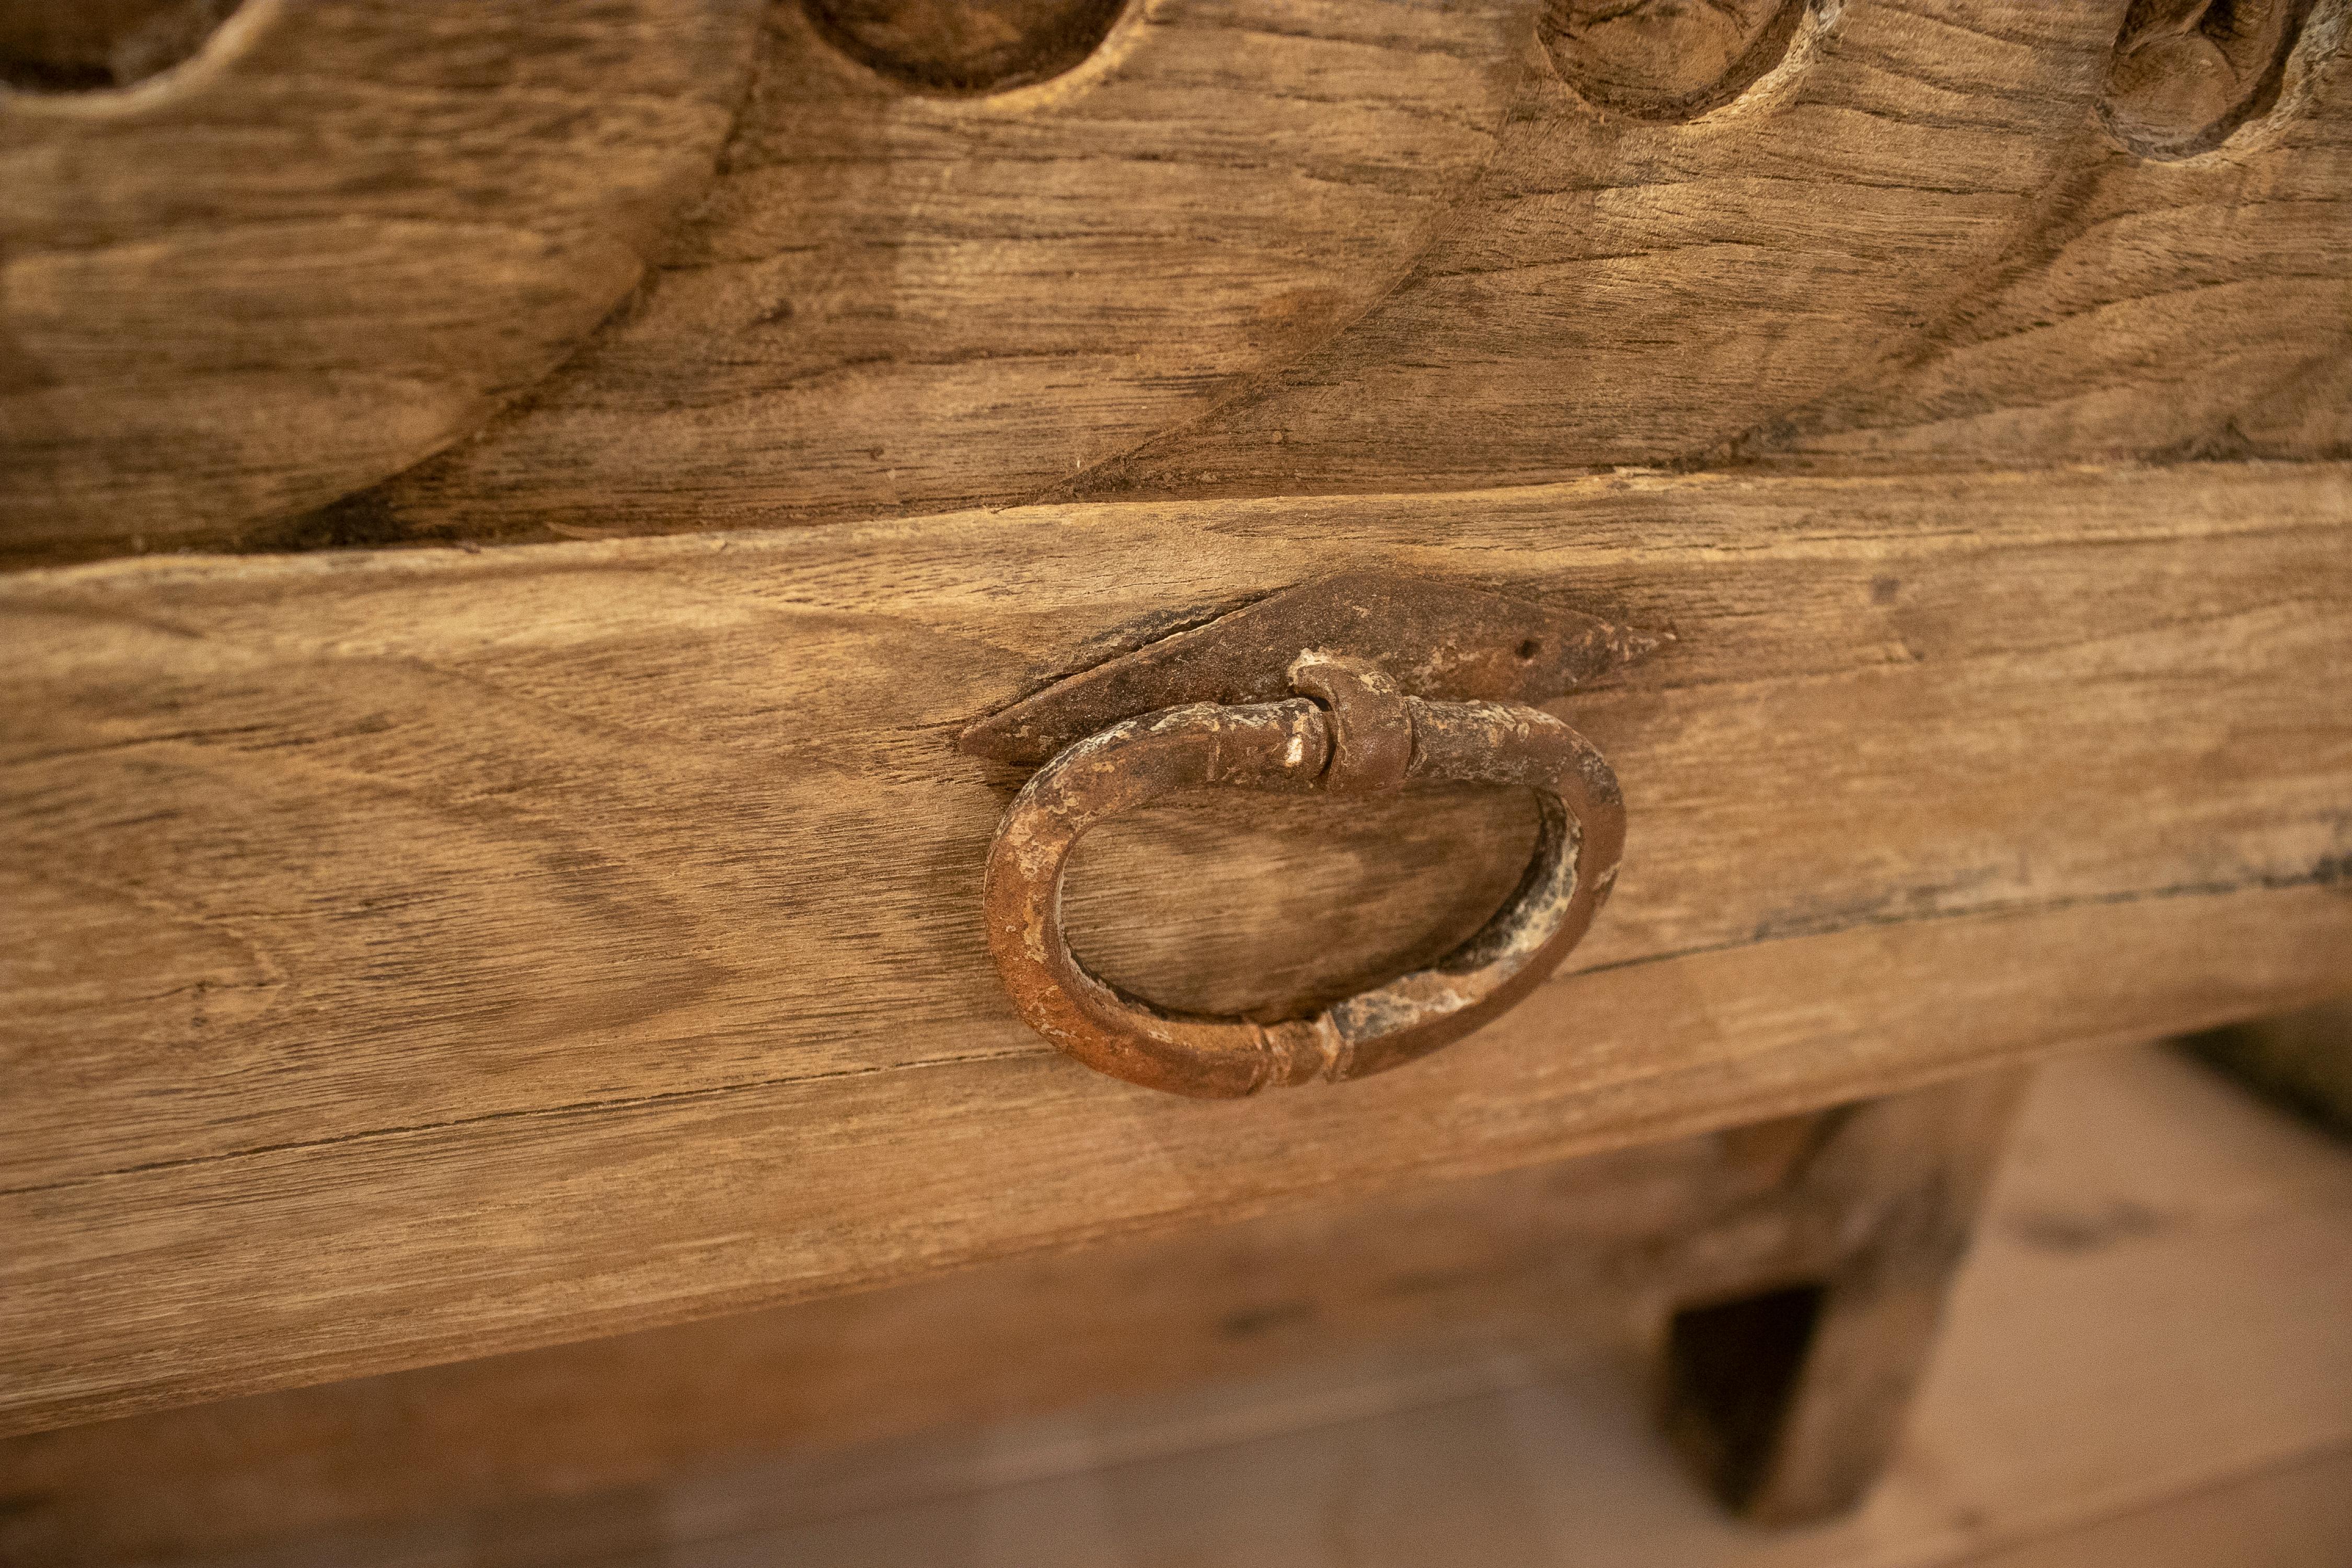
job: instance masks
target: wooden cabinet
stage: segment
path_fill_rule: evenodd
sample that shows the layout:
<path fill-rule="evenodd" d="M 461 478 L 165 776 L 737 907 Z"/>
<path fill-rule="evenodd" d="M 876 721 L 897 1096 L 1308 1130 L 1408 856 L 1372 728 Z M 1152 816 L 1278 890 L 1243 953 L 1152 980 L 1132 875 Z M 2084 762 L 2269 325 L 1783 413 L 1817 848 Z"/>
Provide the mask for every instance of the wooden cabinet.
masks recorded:
<path fill-rule="evenodd" d="M 2006 1079 L 1928 1089 L 2067 1044 L 2147 1036 L 2287 1007 L 2352 983 L 2352 86 L 2341 0 L 2236 7 L 2077 0 L 1752 0 L 1712 7 L 1525 0 L 640 0 L 425 8 L 339 0 L 204 7 L 28 7 L 0 40 L 0 484 L 7 910 L 0 1422 L 19 1430 L 569 1341 L 908 1279 L 981 1258 L 1903 1096 L 1855 1121 L 1858 1169 L 1977 1169 Z M 1352 573 L 1465 588 L 1624 628 L 1640 648 L 1548 699 L 1622 782 L 1627 837 L 1612 899 L 1550 980 L 1477 1034 L 1380 1078 L 1202 1104 L 1091 1073 L 1025 1026 L 990 962 L 982 873 L 1025 766 L 957 749 L 966 728 L 1045 687 L 1291 588 Z M 1445 952 L 1512 891 L 1534 829 L 1524 795 L 1464 786 L 1357 797 L 1177 795 L 1105 826 L 1072 864 L 1070 941 L 1104 979 L 1181 1010 L 1280 1018 Z M 1906 1244 L 1902 1300 L 1852 1332 L 1917 1341 L 1966 1223 Z"/>

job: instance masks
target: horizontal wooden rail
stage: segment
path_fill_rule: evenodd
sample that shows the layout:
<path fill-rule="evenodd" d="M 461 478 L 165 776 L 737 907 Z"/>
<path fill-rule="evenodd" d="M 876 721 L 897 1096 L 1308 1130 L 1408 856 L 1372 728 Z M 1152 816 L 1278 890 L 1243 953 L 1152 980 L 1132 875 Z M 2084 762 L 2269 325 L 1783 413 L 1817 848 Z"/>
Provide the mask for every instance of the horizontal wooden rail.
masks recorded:
<path fill-rule="evenodd" d="M 2153 1034 L 2315 998 L 2352 976 L 2352 466 L 2208 466 L 1855 479 L 1619 474 L 1550 487 L 1404 497 L 1052 506 L 883 523 L 463 552 L 129 561 L 4 578 L 5 1093 L 0 1108 L 0 1426 L 13 1430 L 574 1339 L 908 1278 L 979 1258 L 1423 1176 L 1493 1171 L 1890 1090 L 2068 1042 Z M 1625 786 L 1630 838 L 1614 899 L 1563 972 L 1498 1025 L 1381 1079 L 1222 1105 L 1184 1102 L 1092 1074 L 1024 1028 L 990 967 L 978 900 L 986 847 L 1022 771 L 958 754 L 953 738 L 974 716 L 1197 616 L 1319 574 L 1366 566 L 1463 578 L 1674 635 L 1652 658 L 1554 707 L 1605 749 Z M 1397 811 L 1342 853 L 1291 819 L 1232 820 L 1229 803 L 1106 843 L 1072 900 L 1085 956 L 1116 978 L 1206 1006 L 1247 985 L 1307 991 L 1476 907 L 1486 862 L 1516 871 L 1512 824 L 1471 804 Z"/>

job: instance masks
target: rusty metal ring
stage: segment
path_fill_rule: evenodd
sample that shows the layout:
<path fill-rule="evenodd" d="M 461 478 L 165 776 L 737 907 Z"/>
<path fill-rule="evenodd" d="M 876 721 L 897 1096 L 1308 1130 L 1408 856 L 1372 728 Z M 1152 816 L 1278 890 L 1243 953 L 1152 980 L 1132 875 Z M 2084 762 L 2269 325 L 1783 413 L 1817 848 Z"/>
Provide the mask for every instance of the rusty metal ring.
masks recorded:
<path fill-rule="evenodd" d="M 1308 652 L 1291 668 L 1292 688 L 1323 700 L 1175 707 L 1113 724 L 1068 746 L 1029 780 L 1008 811 L 991 849 L 983 894 L 991 950 L 1005 986 L 1024 1020 L 1059 1047 L 1103 1073 L 1201 1099 L 1241 1097 L 1270 1086 L 1364 1077 L 1415 1058 L 1479 1027 L 1531 992 L 1575 945 L 1609 894 L 1625 837 L 1622 796 L 1606 760 L 1582 735 L 1538 709 L 1511 703 L 1433 702 L 1399 695 L 1370 666 Z M 1069 948 L 1062 928 L 1062 880 L 1070 852 L 1093 826 L 1175 790 L 1209 786 L 1279 791 L 1371 792 L 1426 780 L 1525 785 L 1539 804 L 1538 842 L 1516 891 L 1479 931 L 1433 964 L 1348 997 L 1310 1016 L 1273 1022 L 1176 1013 L 1125 993 L 1086 970 Z"/>

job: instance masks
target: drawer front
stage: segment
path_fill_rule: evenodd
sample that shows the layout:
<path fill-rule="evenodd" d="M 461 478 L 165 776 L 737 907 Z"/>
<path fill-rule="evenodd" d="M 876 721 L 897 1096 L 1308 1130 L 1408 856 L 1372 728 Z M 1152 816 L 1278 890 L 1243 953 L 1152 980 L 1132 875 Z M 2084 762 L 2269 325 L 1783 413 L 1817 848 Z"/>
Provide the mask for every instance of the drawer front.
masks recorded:
<path fill-rule="evenodd" d="M 119 563 L 6 582 L 12 1084 L 5 1132 L 9 1397 L 21 1424 L 538 1343 L 903 1277 L 978 1257 L 1408 1176 L 1488 1170 L 1895 1088 L 2064 1041 L 2159 1032 L 2340 987 L 2347 952 L 2352 563 L 2341 542 L 2352 471 L 2318 467 L 1918 481 L 1664 478 L 1386 500 L 1045 508 L 899 523 L 487 552 Z M 1654 654 L 1551 706 L 1607 752 L 1628 800 L 1628 845 L 1614 899 L 1558 975 L 1500 1021 L 1434 1058 L 1365 1081 L 1198 1104 L 1090 1073 L 1024 1026 L 991 964 L 979 894 L 991 838 L 1024 771 L 956 750 L 971 719 L 1197 614 L 1341 567 L 1489 580 L 1507 563 L 1514 590 L 1672 635 Z M 1459 796 L 1341 823 L 1179 808 L 1139 819 L 1073 875 L 1076 940 L 1112 977 L 1198 1006 L 1244 1006 L 1314 989 L 1500 897 L 1523 852 L 1514 818 Z"/>

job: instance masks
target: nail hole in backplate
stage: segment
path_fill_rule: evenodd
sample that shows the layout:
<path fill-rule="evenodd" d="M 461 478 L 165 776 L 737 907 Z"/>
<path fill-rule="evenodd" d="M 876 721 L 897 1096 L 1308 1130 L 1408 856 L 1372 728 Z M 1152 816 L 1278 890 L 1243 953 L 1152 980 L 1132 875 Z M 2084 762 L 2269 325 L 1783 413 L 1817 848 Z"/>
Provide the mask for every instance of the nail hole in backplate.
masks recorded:
<path fill-rule="evenodd" d="M 993 93 L 1047 80 L 1080 65 L 1100 45 L 1130 0 L 801 0 L 820 32 L 837 48 L 885 77 L 921 91 L 965 95 Z"/>
<path fill-rule="evenodd" d="M 0 85 L 17 91 L 50 94 L 84 93 L 121 89 L 173 68 L 195 55 L 238 7 L 241 0 L 11 0 L 0 5 Z"/>

